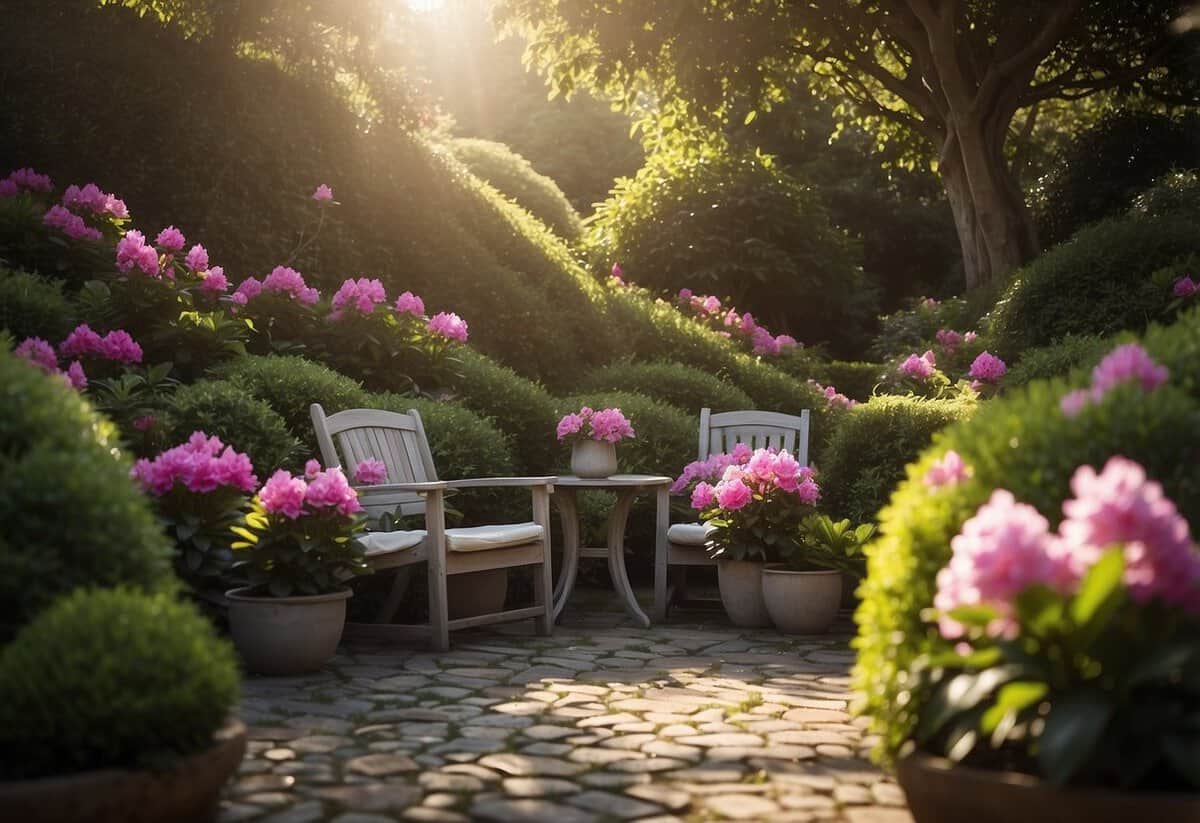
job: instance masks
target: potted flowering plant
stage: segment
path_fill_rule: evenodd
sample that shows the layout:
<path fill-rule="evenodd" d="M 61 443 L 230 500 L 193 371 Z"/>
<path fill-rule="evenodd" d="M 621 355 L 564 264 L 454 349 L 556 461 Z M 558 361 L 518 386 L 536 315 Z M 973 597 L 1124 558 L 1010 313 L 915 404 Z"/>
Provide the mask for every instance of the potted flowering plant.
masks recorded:
<path fill-rule="evenodd" d="M 230 625 L 234 642 L 249 668 L 265 674 L 288 674 L 317 670 L 336 650 L 345 623 L 345 601 L 352 595 L 344 581 L 367 570 L 363 548 L 357 537 L 365 522 L 358 496 L 339 467 L 322 471 L 316 460 L 308 462 L 304 476 L 295 476 L 284 470 L 276 471 L 252 500 L 250 511 L 232 531 L 241 538 L 231 545 L 238 559 L 233 568 L 244 571 L 249 585 L 228 591 Z"/>
<path fill-rule="evenodd" d="M 184 443 L 162 452 L 152 460 L 139 459 L 130 474 L 153 499 L 156 509 L 176 543 L 176 571 L 202 596 L 213 600 L 221 592 L 215 589 L 233 564 L 232 545 L 234 538 L 231 527 L 241 522 L 249 497 L 259 486 L 249 457 L 223 444 L 219 438 L 197 431 Z"/>
<path fill-rule="evenodd" d="M 572 446 L 571 471 L 579 477 L 592 478 L 608 477 L 616 473 L 617 467 L 615 444 L 623 439 L 636 437 L 632 425 L 619 408 L 609 408 L 596 411 L 584 405 L 578 412 L 565 415 L 557 425 L 557 437 L 560 442 L 570 442 Z"/>
<path fill-rule="evenodd" d="M 1064 518 L 1056 532 L 1036 509 L 999 488 L 951 540 L 952 558 L 939 572 L 934 607 L 926 616 L 953 649 L 919 658 L 910 671 L 928 698 L 918 718 L 914 752 L 899 762 L 899 777 L 917 821 L 977 818 L 981 807 L 1006 808 L 1009 820 L 1125 820 L 1151 815 L 1160 820 L 1200 820 L 1200 711 L 1200 554 L 1192 542 L 1187 521 L 1138 463 L 1116 455 L 1098 472 L 1088 465 L 1078 467 L 1070 483 L 1075 498 L 1063 503 Z"/>
<path fill-rule="evenodd" d="M 718 561 L 718 581 L 722 602 L 734 625 L 750 627 L 770 625 L 771 621 L 763 596 L 762 570 L 764 562 L 775 562 L 799 545 L 799 524 L 819 498 L 820 492 L 809 468 L 801 466 L 789 452 L 764 449 L 753 451 L 743 448 L 728 456 L 728 462 L 715 485 L 701 479 L 692 491 L 692 506 L 700 511 L 700 518 L 709 526 L 708 543 L 710 556 Z M 725 457 L 710 458 L 714 467 L 726 461 Z"/>

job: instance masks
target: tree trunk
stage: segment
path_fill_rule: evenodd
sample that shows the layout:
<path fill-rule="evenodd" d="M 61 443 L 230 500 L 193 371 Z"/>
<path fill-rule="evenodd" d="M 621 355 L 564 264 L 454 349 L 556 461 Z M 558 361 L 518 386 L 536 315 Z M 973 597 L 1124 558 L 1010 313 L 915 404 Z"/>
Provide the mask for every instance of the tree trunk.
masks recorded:
<path fill-rule="evenodd" d="M 1013 179 L 1003 155 L 1003 134 L 996 138 L 976 124 L 956 129 L 946 140 L 940 159 L 940 174 L 953 213 L 962 251 L 966 284 L 969 289 L 986 285 L 1037 255 L 1038 245 L 1034 225 L 1019 187 Z"/>

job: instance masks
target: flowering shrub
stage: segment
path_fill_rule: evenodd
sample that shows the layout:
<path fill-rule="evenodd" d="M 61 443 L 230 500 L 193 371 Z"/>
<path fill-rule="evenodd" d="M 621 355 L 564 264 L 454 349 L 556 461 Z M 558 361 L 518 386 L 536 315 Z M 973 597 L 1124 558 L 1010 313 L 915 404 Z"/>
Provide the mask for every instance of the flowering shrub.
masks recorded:
<path fill-rule="evenodd" d="M 1188 522 L 1137 462 L 1115 455 L 1098 474 L 1090 465 L 1077 468 L 1070 483 L 1075 496 L 1063 504 L 1064 519 L 1054 533 L 1045 517 L 1004 490 L 996 490 L 953 540 L 950 561 L 938 574 L 934 604 L 940 635 L 960 645 L 915 671 L 933 686 L 932 702 L 918 724 L 916 740 L 953 758 L 1034 771 L 1057 783 L 1072 782 L 1127 787 L 1145 783 L 1152 772 L 1154 788 L 1200 788 L 1190 752 L 1200 743 L 1200 728 L 1182 721 L 1200 702 L 1200 553 L 1192 542 Z M 1140 768 L 1128 769 L 1128 752 L 1138 751 Z"/>
<path fill-rule="evenodd" d="M 72 361 L 66 370 L 61 370 L 58 363 L 58 359 L 54 349 L 48 342 L 39 338 L 26 338 L 13 350 L 16 356 L 47 373 L 61 375 L 72 388 L 81 390 L 87 387 L 88 383 L 87 377 L 79 361 Z"/>
<path fill-rule="evenodd" d="M 231 529 L 240 539 L 232 543 L 236 560 L 234 568 L 245 573 L 249 585 L 258 593 L 276 597 L 333 593 L 353 576 L 367 572 L 363 548 L 356 538 L 363 528 L 362 508 L 355 491 L 339 467 L 322 471 L 311 461 L 304 476 L 295 476 L 282 469 L 275 472 L 259 490 L 241 524 Z"/>
<path fill-rule="evenodd" d="M 712 455 L 706 462 L 689 464 L 672 488 L 682 490 L 699 477 L 711 478 L 696 481 L 691 493 L 691 506 L 700 512 L 699 517 L 713 528 L 708 543 L 710 553 L 715 559 L 740 560 L 755 558 L 772 561 L 790 557 L 801 550 L 800 525 L 820 497 L 820 490 L 813 478 L 812 470 L 799 464 L 789 452 L 742 447 L 727 455 Z M 710 482 L 719 469 L 720 473 L 715 483 Z"/>
<path fill-rule="evenodd" d="M 608 408 L 596 411 L 584 405 L 578 412 L 565 415 L 557 425 L 556 434 L 559 441 L 574 442 L 587 439 L 612 443 L 625 439 L 635 437 L 635 433 L 630 422 L 619 408 Z"/>
<path fill-rule="evenodd" d="M 711 295 L 697 295 L 685 288 L 679 291 L 676 301 L 677 306 L 703 324 L 713 329 L 723 336 L 741 341 L 755 354 L 776 357 L 800 345 L 794 338 L 787 334 L 775 336 L 765 327 L 759 324 L 750 312 L 740 313 L 732 307 L 723 310 L 720 299 Z"/>
<path fill-rule="evenodd" d="M 925 297 L 913 300 L 909 308 L 902 309 L 881 318 L 880 329 L 870 348 L 871 354 L 880 360 L 887 360 L 902 356 L 904 352 L 936 342 L 944 355 L 951 355 L 960 345 L 974 343 L 974 332 L 959 333 L 955 328 L 960 328 L 968 322 L 966 301 L 961 298 L 949 298 L 941 300 Z"/>
<path fill-rule="evenodd" d="M 1169 374 L 1166 368 L 1156 363 L 1142 347 L 1134 342 L 1118 346 L 1102 359 L 1092 372 L 1092 379 L 1090 388 L 1072 391 L 1063 396 L 1060 405 L 1063 414 L 1069 417 L 1076 417 L 1089 403 L 1101 403 L 1105 395 L 1120 384 L 1131 382 L 1140 387 L 1143 392 L 1150 393 L 1167 381 Z"/>
<path fill-rule="evenodd" d="M 136 462 L 130 474 L 154 500 L 156 510 L 176 542 L 176 568 L 181 577 L 193 585 L 201 588 L 219 583 L 233 562 L 231 547 L 233 540 L 232 526 L 240 521 L 250 496 L 259 486 L 249 457 L 224 444 L 219 438 L 197 431 L 184 443 L 162 452 L 152 460 L 142 459 Z"/>
<path fill-rule="evenodd" d="M 814 379 L 808 379 L 808 384 L 823 395 L 826 401 L 827 406 L 832 409 L 849 409 L 857 405 L 856 401 L 837 391 L 836 387 L 823 385 Z"/>

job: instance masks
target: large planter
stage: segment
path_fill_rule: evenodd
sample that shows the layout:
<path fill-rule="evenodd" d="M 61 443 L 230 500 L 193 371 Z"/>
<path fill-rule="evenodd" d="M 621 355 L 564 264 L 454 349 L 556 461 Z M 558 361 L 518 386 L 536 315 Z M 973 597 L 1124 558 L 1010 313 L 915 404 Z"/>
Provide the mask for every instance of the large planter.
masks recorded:
<path fill-rule="evenodd" d="M 819 634 L 827 632 L 837 615 L 842 593 L 842 573 L 836 570 L 796 571 L 783 566 L 767 565 L 762 568 L 762 590 L 766 608 L 776 628 L 787 634 Z"/>
<path fill-rule="evenodd" d="M 246 746 L 246 728 L 239 720 L 231 719 L 216 733 L 212 747 L 180 761 L 169 769 L 161 771 L 105 769 L 58 777 L 0 782 L 0 820 L 24 823 L 159 823 L 163 821 L 198 823 L 215 819 L 221 788 L 242 762 Z"/>
<path fill-rule="evenodd" d="M 580 478 L 605 478 L 617 473 L 617 461 L 615 444 L 604 441 L 588 440 L 577 441 L 572 445 L 571 464 L 571 472 Z"/>
<path fill-rule="evenodd" d="M 726 612 L 735 626 L 746 628 L 766 627 L 771 625 L 771 618 L 767 610 L 763 596 L 762 579 L 763 563 L 756 561 L 744 561 L 726 560 L 718 563 L 718 581 L 721 600 Z"/>
<path fill-rule="evenodd" d="M 251 595 L 248 587 L 228 591 L 230 628 L 234 643 L 248 670 L 262 674 L 280 675 L 304 673 L 318 670 L 336 651 L 345 624 L 346 601 L 353 593 L 348 589 L 321 595 L 276 598 Z"/>
<path fill-rule="evenodd" d="M 450 575 L 447 578 L 448 615 L 451 620 L 502 611 L 506 600 L 508 583 L 508 569 L 493 569 L 481 571 Z"/>
<path fill-rule="evenodd" d="M 1097 788 L 1059 788 L 1026 774 L 978 769 L 957 765 L 947 759 L 918 753 L 901 760 L 896 767 L 898 780 L 906 795 L 910 812 L 917 823 L 1064 823 L 1072 821 L 1091 823 L 1129 823 L 1133 821 L 1151 821 L 1157 823 L 1194 823 L 1200 820 L 1200 794 L 1164 794 L 1121 792 Z"/>

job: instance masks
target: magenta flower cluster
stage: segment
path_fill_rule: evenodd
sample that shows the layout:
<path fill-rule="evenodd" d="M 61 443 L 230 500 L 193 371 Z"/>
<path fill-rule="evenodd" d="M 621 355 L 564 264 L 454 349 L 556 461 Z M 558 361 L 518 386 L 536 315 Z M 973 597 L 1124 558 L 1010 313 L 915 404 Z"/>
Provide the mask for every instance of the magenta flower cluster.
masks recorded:
<path fill-rule="evenodd" d="M 903 376 L 921 382 L 928 380 L 933 375 L 936 368 L 936 357 L 931 350 L 927 350 L 923 355 L 911 354 L 899 365 L 898 372 Z"/>
<path fill-rule="evenodd" d="M 949 450 L 939 460 L 934 463 L 924 476 L 923 481 L 926 486 L 933 488 L 956 485 L 966 480 L 973 474 L 973 470 L 967 466 L 960 455 L 955 450 Z"/>
<path fill-rule="evenodd" d="M 330 187 L 326 184 L 319 184 L 311 196 L 313 200 L 322 203 L 328 203 L 333 201 L 333 193 Z"/>
<path fill-rule="evenodd" d="M 126 219 L 130 216 L 125 202 L 112 194 L 104 192 L 94 183 L 89 183 L 81 187 L 73 184 L 67 187 L 61 199 L 62 205 L 69 208 L 86 210 L 98 216 L 105 216 L 118 219 Z"/>
<path fill-rule="evenodd" d="M 388 472 L 386 464 L 382 461 L 375 458 L 367 458 L 358 462 L 353 471 L 354 483 L 358 485 L 371 486 L 385 483 L 388 478 Z"/>
<path fill-rule="evenodd" d="M 632 425 L 619 408 L 609 408 L 597 411 L 585 406 L 576 413 L 570 413 L 561 418 L 556 428 L 557 440 L 562 441 L 568 439 L 588 439 L 612 443 L 636 436 Z"/>
<path fill-rule="evenodd" d="M 143 353 L 141 346 L 124 330 L 114 330 L 103 336 L 94 331 L 86 324 L 81 324 L 74 329 L 58 347 L 58 354 L 64 358 L 94 357 L 126 364 L 142 363 Z"/>
<path fill-rule="evenodd" d="M 43 216 L 44 225 L 57 229 L 73 239 L 78 240 L 100 240 L 103 235 L 98 229 L 88 226 L 82 217 L 73 213 L 63 205 L 56 204 L 50 207 Z"/>
<path fill-rule="evenodd" d="M 731 465 L 739 465 L 747 463 L 754 451 L 746 443 L 737 443 L 731 453 L 716 453 L 701 461 L 694 461 L 686 465 L 680 475 L 669 488 L 672 494 L 682 493 L 697 481 L 705 482 L 711 485 L 719 481 L 725 470 Z"/>
<path fill-rule="evenodd" d="M 799 345 L 795 338 L 786 334 L 775 336 L 765 327 L 759 324 L 750 312 L 740 313 L 732 307 L 723 311 L 720 299 L 711 295 L 698 295 L 685 288 L 678 293 L 677 302 L 680 307 L 690 312 L 698 319 L 716 328 L 723 336 L 745 339 L 754 354 L 776 356 Z"/>
<path fill-rule="evenodd" d="M 837 391 L 835 387 L 823 385 L 817 381 L 810 378 L 807 382 L 809 386 L 823 395 L 825 399 L 828 408 L 846 409 L 853 408 L 858 402 Z"/>
<path fill-rule="evenodd" d="M 159 255 L 157 250 L 146 242 L 144 235 L 139 231 L 130 229 L 119 241 L 116 248 L 117 256 L 116 260 L 118 269 L 123 273 L 127 273 L 136 268 L 148 276 L 159 277 Z"/>
<path fill-rule="evenodd" d="M 1173 285 L 1172 290 L 1173 297 L 1184 299 L 1189 299 L 1196 295 L 1200 290 L 1200 284 L 1190 276 L 1186 276 L 1176 280 Z"/>
<path fill-rule="evenodd" d="M 1155 362 L 1137 342 L 1117 346 L 1093 370 L 1090 387 L 1070 392 L 1061 399 L 1060 406 L 1063 413 L 1069 417 L 1075 417 L 1090 403 L 1100 403 L 1108 392 L 1120 385 L 1130 382 L 1138 384 L 1144 392 L 1150 393 L 1168 380 L 1169 372 L 1167 368 Z"/>
<path fill-rule="evenodd" d="M 284 469 L 277 470 L 259 490 L 258 497 L 264 509 L 269 513 L 282 515 L 292 521 L 304 516 L 323 515 L 334 513 L 348 516 L 363 511 L 356 492 L 350 485 L 341 469 L 337 467 L 297 477 Z"/>
<path fill-rule="evenodd" d="M 429 331 L 440 336 L 463 343 L 468 341 L 468 325 L 461 317 L 454 313 L 440 312 L 429 319 L 427 326 Z"/>
<path fill-rule="evenodd" d="M 424 316 L 425 312 L 425 307 L 422 298 L 413 294 L 411 291 L 405 291 L 396 300 L 393 308 L 395 313 L 398 315 L 408 314 L 414 317 L 420 318 Z"/>
<path fill-rule="evenodd" d="M 969 331 L 964 334 L 952 329 L 947 329 L 943 328 L 938 330 L 935 335 L 936 341 L 947 355 L 953 355 L 956 350 L 964 343 L 973 343 L 978 337 L 977 333 L 973 331 Z"/>
<path fill-rule="evenodd" d="M 759 449 L 752 452 L 743 460 L 736 460 L 727 465 L 717 483 L 713 485 L 706 481 L 699 482 L 693 489 L 691 503 L 694 508 L 701 511 L 716 507 L 726 512 L 733 512 L 744 508 L 757 498 L 765 499 L 776 492 L 792 495 L 798 502 L 808 505 L 815 504 L 820 497 L 820 490 L 813 478 L 811 469 L 801 465 L 789 452 Z M 744 450 L 738 456 L 745 456 Z"/>
<path fill-rule="evenodd" d="M 203 494 L 225 487 L 251 493 L 259 486 L 249 457 L 224 444 L 218 437 L 198 431 L 193 433 L 187 442 L 162 452 L 152 460 L 140 459 L 133 466 L 130 475 L 145 491 L 154 496 L 161 497 L 179 486 L 192 493 Z"/>
<path fill-rule="evenodd" d="M 22 168 L 11 171 L 7 177 L 0 180 L 0 197 L 12 197 L 24 191 L 46 193 L 52 191 L 53 185 L 51 178 L 46 175 L 38 173 L 31 168 Z"/>
<path fill-rule="evenodd" d="M 940 611 L 939 628 L 945 638 L 961 637 L 965 629 L 947 613 L 962 606 L 990 605 L 1000 617 L 988 627 L 989 634 L 1012 637 L 1020 631 L 1013 618 L 1015 598 L 1028 587 L 1042 584 L 1067 595 L 1077 590 L 1078 584 L 1107 549 L 1122 546 L 1126 565 L 1123 581 L 1135 603 L 1144 604 L 1153 600 L 1200 615 L 1200 554 L 1193 545 L 1186 520 L 1139 464 L 1121 456 L 1113 456 L 1099 474 L 1090 465 L 1077 468 L 1070 485 L 1075 496 L 1063 504 L 1064 518 L 1057 533 L 1051 533 L 1048 521 L 1031 506 L 1017 502 L 1010 492 L 997 489 L 951 542 L 952 559 L 938 574 L 934 606 Z"/>
<path fill-rule="evenodd" d="M 53 346 L 41 338 L 26 338 L 14 350 L 15 355 L 47 373 L 62 376 L 71 387 L 81 391 L 88 386 L 87 378 L 81 364 L 78 360 L 71 362 L 65 371 L 59 368 L 58 359 Z"/>
<path fill-rule="evenodd" d="M 358 278 L 345 280 L 332 299 L 329 319 L 336 322 L 342 318 L 348 310 L 363 316 L 371 315 L 377 304 L 386 303 L 387 299 L 385 288 L 379 279 Z"/>
<path fill-rule="evenodd" d="M 984 351 L 977 356 L 970 366 L 968 375 L 972 380 L 982 383 L 997 383 L 1007 371 L 1007 366 L 1003 360 L 987 351 Z"/>
<path fill-rule="evenodd" d="M 379 279 L 358 278 L 345 280 L 331 301 L 330 320 L 335 322 L 343 319 L 351 312 L 365 317 L 373 314 L 376 306 L 387 303 L 386 289 Z M 445 339 L 466 343 L 470 337 L 468 323 L 458 315 L 450 312 L 441 312 L 426 320 L 426 330 Z M 393 306 L 394 313 L 399 317 L 408 315 L 418 319 L 424 319 L 425 306 L 422 298 L 406 290 L 398 297 Z M 255 289 L 256 282 L 247 284 L 251 291 L 250 298 L 258 293 Z M 235 293 L 235 302 L 242 302 Z"/>
<path fill-rule="evenodd" d="M 248 277 L 240 283 L 231 297 L 232 302 L 240 306 L 245 306 L 251 300 L 263 293 L 277 294 L 291 299 L 303 305 L 313 305 L 319 301 L 320 295 L 318 290 L 307 285 L 301 273 L 289 267 L 277 266 L 261 281 L 253 277 Z"/>

